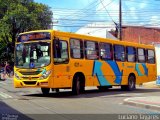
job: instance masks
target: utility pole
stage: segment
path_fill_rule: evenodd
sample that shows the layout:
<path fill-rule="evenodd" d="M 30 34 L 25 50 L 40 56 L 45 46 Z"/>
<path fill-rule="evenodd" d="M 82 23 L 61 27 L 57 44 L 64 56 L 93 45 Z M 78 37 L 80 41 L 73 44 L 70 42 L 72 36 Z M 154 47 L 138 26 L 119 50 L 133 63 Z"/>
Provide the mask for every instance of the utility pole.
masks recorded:
<path fill-rule="evenodd" d="M 119 39 L 121 42 L 122 38 L 122 9 L 121 0 L 119 0 Z"/>

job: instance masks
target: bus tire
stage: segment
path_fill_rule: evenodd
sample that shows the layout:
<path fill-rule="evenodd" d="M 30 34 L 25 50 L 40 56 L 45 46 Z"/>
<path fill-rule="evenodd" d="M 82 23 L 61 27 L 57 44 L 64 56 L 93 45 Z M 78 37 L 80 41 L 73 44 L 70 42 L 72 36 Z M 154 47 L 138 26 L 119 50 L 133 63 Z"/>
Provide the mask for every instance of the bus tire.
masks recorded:
<path fill-rule="evenodd" d="M 43 94 L 44 95 L 45 95 L 49 94 L 50 88 L 41 88 L 41 90 Z"/>
<path fill-rule="evenodd" d="M 72 91 L 73 95 L 79 95 L 80 93 L 80 87 L 81 89 L 80 84 L 80 77 L 77 75 L 75 75 L 73 79 Z"/>
<path fill-rule="evenodd" d="M 84 75 L 81 75 L 80 80 L 81 80 L 80 83 L 80 93 L 84 93 L 85 91 L 85 79 Z"/>
<path fill-rule="evenodd" d="M 136 86 L 136 81 L 135 76 L 131 75 L 128 77 L 128 85 L 122 85 L 121 88 L 123 90 L 131 91 L 135 90 Z"/>

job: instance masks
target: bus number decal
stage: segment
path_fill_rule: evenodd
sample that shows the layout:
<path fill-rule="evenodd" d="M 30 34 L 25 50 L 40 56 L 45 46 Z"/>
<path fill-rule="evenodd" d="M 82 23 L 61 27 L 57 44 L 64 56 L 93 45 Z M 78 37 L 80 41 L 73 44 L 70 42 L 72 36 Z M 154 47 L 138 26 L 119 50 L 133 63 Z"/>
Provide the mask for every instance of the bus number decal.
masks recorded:
<path fill-rule="evenodd" d="M 75 62 L 74 65 L 76 67 L 82 67 L 82 66 L 79 62 Z"/>

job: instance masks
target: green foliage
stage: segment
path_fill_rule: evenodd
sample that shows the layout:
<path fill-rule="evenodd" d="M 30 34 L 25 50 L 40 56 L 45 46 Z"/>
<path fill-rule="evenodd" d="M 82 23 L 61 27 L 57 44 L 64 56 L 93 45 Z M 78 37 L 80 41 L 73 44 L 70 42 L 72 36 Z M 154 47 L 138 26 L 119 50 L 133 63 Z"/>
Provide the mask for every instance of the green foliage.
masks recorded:
<path fill-rule="evenodd" d="M 16 38 L 17 35 L 22 32 L 34 30 L 43 29 L 48 29 L 50 25 L 52 22 L 52 12 L 49 7 L 43 4 L 36 3 L 32 0 L 0 0 L 0 52 L 1 52 L 3 48 L 7 46 L 10 42 L 14 45 Z M 0 58 L 1 60 L 1 56 L 0 54 Z M 11 52 L 13 52 L 12 50 Z"/>

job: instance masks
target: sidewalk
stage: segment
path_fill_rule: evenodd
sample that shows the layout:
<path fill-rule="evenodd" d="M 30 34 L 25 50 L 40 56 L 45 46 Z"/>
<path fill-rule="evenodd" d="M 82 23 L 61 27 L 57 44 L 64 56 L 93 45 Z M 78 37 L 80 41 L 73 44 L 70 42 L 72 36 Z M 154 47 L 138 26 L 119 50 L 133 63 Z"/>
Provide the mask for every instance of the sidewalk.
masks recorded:
<path fill-rule="evenodd" d="M 146 97 L 135 97 L 124 99 L 124 100 L 123 104 L 128 105 L 139 107 L 147 109 L 150 109 L 160 111 L 160 96 L 148 96 Z M 144 88 L 160 88 L 160 85 L 156 85 L 156 84 L 155 80 L 154 82 L 150 82 L 143 84 L 142 88 L 143 87 Z"/>
<path fill-rule="evenodd" d="M 137 97 L 129 98 L 125 99 L 123 104 L 128 105 L 139 107 L 147 109 L 150 109 L 160 111 L 160 97 L 156 96 L 149 96 L 145 97 Z"/>
<path fill-rule="evenodd" d="M 143 84 L 142 87 L 147 88 L 160 88 L 160 85 L 158 85 L 157 86 L 156 81 L 151 81 L 153 82 L 148 82 Z"/>

